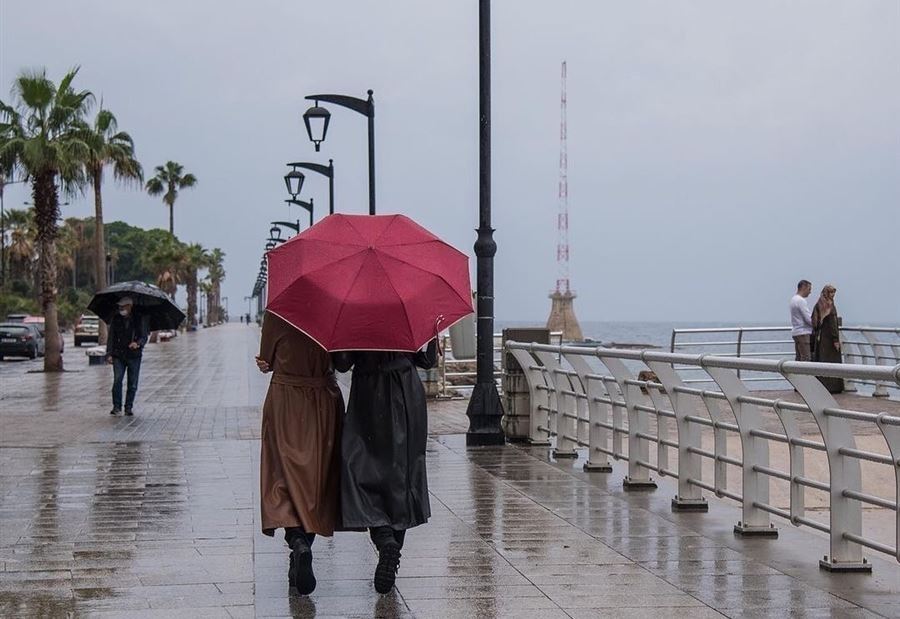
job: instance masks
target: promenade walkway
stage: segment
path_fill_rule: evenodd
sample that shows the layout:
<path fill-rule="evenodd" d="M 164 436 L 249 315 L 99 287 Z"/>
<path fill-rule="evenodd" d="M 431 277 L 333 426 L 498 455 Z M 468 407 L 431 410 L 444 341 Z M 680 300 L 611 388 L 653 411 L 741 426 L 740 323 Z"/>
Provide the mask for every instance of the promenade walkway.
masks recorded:
<path fill-rule="evenodd" d="M 580 461 L 551 462 L 545 449 L 516 446 L 467 449 L 460 433 L 465 430 L 464 401 L 431 404 L 428 460 L 433 519 L 409 534 L 395 591 L 384 597 L 375 593 L 370 580 L 377 554 L 365 534 L 348 533 L 314 543 L 318 588 L 310 598 L 287 595 L 287 550 L 281 538 L 268 538 L 259 533 L 258 474 L 260 407 L 268 381 L 251 362 L 259 340 L 256 327 L 229 324 L 147 347 L 135 418 L 109 417 L 109 369 L 89 366 L 79 350 L 67 346 L 65 375 L 28 373 L 39 366 L 31 362 L 0 363 L 0 617 L 108 616 L 113 617 L 506 617 L 526 618 L 649 617 L 900 617 L 900 566 L 875 556 L 872 575 L 821 573 L 815 560 L 828 550 L 825 537 L 782 524 L 779 540 L 742 540 L 731 533 L 738 511 L 731 504 L 711 498 L 709 514 L 673 514 L 668 506 L 675 489 L 664 478 L 655 492 L 626 494 L 621 489 L 622 470 L 608 474 L 582 473 Z"/>

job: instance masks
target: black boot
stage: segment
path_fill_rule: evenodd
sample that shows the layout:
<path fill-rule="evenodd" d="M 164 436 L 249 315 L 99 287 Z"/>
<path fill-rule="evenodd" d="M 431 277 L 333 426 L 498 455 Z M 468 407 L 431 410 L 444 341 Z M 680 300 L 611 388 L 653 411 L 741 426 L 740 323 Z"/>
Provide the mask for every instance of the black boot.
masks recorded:
<path fill-rule="evenodd" d="M 300 594 L 307 595 L 314 591 L 317 583 L 312 568 L 312 557 L 310 536 L 300 529 L 286 529 L 285 536 L 291 549 L 289 573 L 289 585 L 297 589 Z"/>
<path fill-rule="evenodd" d="M 376 591 L 381 594 L 388 594 L 394 586 L 401 556 L 401 545 L 397 542 L 393 529 L 385 526 L 370 529 L 370 535 L 379 552 L 379 560 L 376 567 L 373 581 Z"/>

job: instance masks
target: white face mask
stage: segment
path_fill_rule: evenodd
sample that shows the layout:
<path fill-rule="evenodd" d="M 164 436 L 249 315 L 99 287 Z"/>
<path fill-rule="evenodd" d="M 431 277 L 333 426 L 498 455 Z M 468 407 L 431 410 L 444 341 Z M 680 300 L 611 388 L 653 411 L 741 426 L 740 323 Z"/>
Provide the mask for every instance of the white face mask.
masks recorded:
<path fill-rule="evenodd" d="M 128 316 L 128 310 L 123 308 L 119 310 L 119 314 L 124 317 L 127 316 Z"/>

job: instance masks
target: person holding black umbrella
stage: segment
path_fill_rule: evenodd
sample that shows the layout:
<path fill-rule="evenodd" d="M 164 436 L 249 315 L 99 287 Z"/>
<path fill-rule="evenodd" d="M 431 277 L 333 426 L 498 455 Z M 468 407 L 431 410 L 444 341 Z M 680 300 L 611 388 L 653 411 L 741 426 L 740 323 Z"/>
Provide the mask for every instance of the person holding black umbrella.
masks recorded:
<path fill-rule="evenodd" d="M 133 415 L 133 407 L 138 385 L 143 349 L 147 341 L 148 332 L 145 323 L 140 314 L 134 313 L 134 304 L 131 297 L 123 297 L 117 302 L 118 312 L 110 321 L 107 345 L 107 362 L 113 366 L 114 372 L 112 391 L 113 407 L 109 414 L 114 415 L 122 412 L 122 393 L 123 381 L 127 371 L 127 386 L 124 405 L 124 415 L 129 416 Z"/>

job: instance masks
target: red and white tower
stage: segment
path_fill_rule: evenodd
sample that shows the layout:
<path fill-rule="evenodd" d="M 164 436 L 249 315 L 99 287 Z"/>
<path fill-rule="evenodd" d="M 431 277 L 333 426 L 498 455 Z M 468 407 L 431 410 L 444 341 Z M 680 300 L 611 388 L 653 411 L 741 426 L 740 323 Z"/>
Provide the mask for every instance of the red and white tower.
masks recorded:
<path fill-rule="evenodd" d="M 549 295 L 552 301 L 551 311 L 547 326 L 552 331 L 561 331 L 565 340 L 574 341 L 583 340 L 583 335 L 574 312 L 573 301 L 576 295 L 570 290 L 569 269 L 569 259 L 570 253 L 568 232 L 569 226 L 568 208 L 567 143 L 567 65 L 563 60 L 561 69 L 560 146 L 557 233 L 557 277 L 555 290 Z"/>

